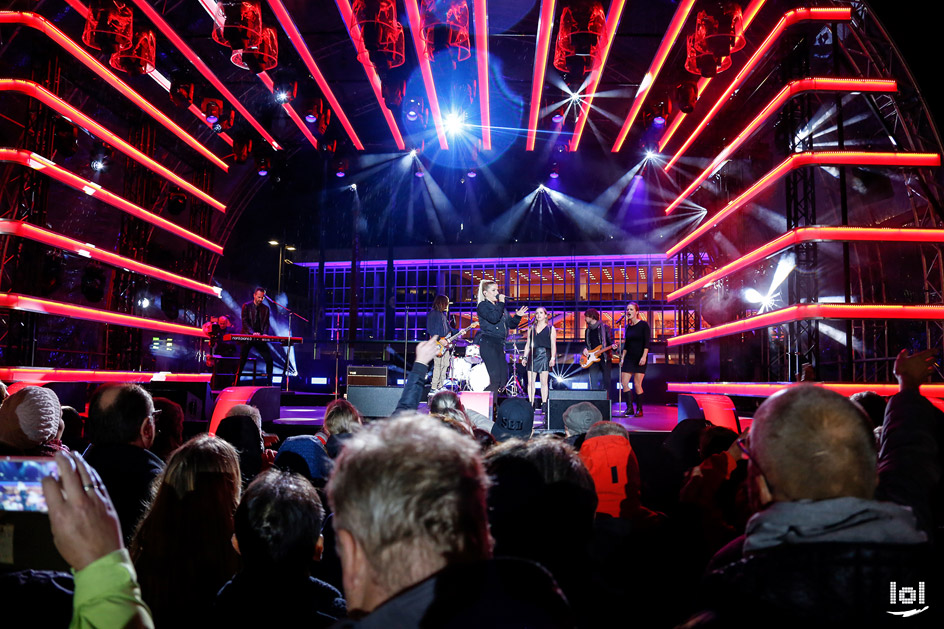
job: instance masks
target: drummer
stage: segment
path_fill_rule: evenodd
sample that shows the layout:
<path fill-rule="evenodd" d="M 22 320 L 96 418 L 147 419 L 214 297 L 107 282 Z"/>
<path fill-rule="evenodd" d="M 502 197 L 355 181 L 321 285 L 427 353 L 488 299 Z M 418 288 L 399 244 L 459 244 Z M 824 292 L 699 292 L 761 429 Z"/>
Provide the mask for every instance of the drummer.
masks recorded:
<path fill-rule="evenodd" d="M 459 330 L 452 325 L 451 318 L 448 314 L 450 303 L 449 297 L 441 294 L 436 296 L 428 313 L 426 328 L 429 339 L 437 336 L 442 340 Z M 431 387 L 429 395 L 432 396 L 443 388 L 447 372 L 452 359 L 452 346 L 443 346 L 443 352 L 433 359 L 432 378 Z"/>

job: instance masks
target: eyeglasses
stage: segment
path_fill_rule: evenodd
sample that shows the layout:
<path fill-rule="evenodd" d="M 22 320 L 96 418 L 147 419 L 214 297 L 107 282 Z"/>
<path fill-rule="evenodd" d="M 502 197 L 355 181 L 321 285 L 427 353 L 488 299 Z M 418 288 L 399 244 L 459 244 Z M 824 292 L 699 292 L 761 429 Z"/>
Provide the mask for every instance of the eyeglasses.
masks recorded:
<path fill-rule="evenodd" d="M 740 450 L 757 470 L 759 474 L 763 476 L 770 494 L 772 497 L 775 493 L 775 490 L 769 476 L 765 472 L 751 452 L 748 446 L 749 444 L 748 440 L 744 438 L 738 438 L 736 442 Z"/>

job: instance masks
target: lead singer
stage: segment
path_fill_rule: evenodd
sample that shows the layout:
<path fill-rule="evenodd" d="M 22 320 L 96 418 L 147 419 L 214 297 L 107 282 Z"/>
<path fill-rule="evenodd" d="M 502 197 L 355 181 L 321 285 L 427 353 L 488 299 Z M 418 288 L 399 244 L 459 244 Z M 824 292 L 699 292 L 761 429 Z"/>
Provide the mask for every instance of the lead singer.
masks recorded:
<path fill-rule="evenodd" d="M 508 376 L 508 369 L 504 349 L 504 344 L 510 328 L 516 329 L 521 319 L 528 311 L 527 305 L 519 307 L 514 316 L 509 315 L 505 308 L 505 295 L 499 293 L 498 285 L 493 281 L 481 280 L 478 292 L 477 312 L 480 326 L 479 331 L 475 338 L 480 347 L 481 358 L 486 366 L 490 381 L 486 390 L 496 392 L 505 386 Z"/>

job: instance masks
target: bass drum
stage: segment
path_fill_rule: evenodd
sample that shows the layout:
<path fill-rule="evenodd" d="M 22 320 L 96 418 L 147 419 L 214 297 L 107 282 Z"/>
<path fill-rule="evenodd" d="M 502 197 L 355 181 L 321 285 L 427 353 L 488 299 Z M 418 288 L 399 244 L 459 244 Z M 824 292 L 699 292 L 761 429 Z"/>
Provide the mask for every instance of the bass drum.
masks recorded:
<path fill-rule="evenodd" d="M 468 363 L 472 365 L 478 365 L 482 363 L 482 359 L 480 353 L 480 345 L 470 345 L 466 347 L 464 360 Z"/>
<path fill-rule="evenodd" d="M 465 360 L 459 359 L 453 359 L 453 369 L 452 378 L 458 381 L 468 381 L 472 366 L 470 363 Z"/>
<path fill-rule="evenodd" d="M 479 392 L 485 391 L 485 389 L 490 385 L 490 379 L 485 363 L 481 364 L 477 364 L 471 369 L 469 377 L 469 385 L 472 391 Z"/>

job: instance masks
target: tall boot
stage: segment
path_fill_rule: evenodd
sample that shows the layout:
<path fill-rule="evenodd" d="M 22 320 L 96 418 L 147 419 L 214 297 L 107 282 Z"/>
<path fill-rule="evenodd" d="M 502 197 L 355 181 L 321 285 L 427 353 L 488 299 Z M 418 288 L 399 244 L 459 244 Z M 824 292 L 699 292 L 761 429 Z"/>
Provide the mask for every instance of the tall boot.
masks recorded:
<path fill-rule="evenodd" d="M 635 412 L 634 417 L 643 417 L 643 413 L 642 394 L 640 393 L 636 393 L 634 389 L 633 390 L 635 398 L 636 411 Z"/>
<path fill-rule="evenodd" d="M 631 386 L 629 390 L 623 393 L 627 398 L 626 412 L 625 416 L 630 417 L 634 416 L 635 412 L 635 392 L 634 387 Z"/>

